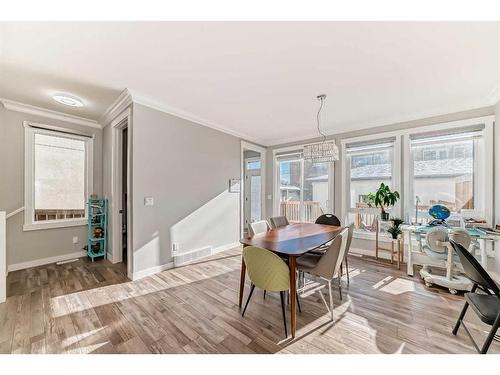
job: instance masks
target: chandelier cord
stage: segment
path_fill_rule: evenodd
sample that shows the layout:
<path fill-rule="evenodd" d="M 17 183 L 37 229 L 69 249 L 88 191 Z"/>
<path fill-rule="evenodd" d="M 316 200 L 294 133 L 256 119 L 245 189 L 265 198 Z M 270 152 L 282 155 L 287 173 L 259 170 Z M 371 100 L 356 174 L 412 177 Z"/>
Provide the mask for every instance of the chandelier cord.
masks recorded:
<path fill-rule="evenodd" d="M 317 113 L 317 127 L 318 131 L 323 137 L 323 143 L 326 142 L 326 135 L 321 131 L 320 126 L 320 116 L 323 106 L 324 102 L 324 98 L 322 97 L 317 98 L 319 99 L 321 103 Z"/>

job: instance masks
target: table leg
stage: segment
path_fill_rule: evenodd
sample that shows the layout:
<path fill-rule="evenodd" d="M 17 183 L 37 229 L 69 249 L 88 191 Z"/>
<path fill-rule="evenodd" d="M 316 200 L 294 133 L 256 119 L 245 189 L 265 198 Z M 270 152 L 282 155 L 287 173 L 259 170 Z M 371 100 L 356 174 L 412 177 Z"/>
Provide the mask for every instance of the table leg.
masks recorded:
<path fill-rule="evenodd" d="M 290 308 L 291 314 L 290 318 L 291 324 L 291 333 L 293 339 L 295 337 L 296 325 L 296 297 L 295 299 L 296 293 L 296 256 L 289 256 L 290 280 Z"/>
<path fill-rule="evenodd" d="M 240 278 L 239 297 L 239 308 L 243 307 L 242 306 L 243 296 L 245 282 L 246 270 L 246 265 L 244 261 L 243 255 L 242 254 L 241 271 Z"/>

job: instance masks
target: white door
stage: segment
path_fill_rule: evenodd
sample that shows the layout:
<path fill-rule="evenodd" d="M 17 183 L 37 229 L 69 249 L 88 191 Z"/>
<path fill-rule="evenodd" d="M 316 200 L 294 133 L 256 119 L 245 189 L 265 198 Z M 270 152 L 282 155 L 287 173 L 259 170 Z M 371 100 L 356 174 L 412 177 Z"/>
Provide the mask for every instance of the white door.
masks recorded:
<path fill-rule="evenodd" d="M 247 159 L 245 163 L 244 210 L 244 227 L 247 228 L 250 223 L 260 220 L 262 216 L 261 207 L 261 176 L 260 159 Z"/>

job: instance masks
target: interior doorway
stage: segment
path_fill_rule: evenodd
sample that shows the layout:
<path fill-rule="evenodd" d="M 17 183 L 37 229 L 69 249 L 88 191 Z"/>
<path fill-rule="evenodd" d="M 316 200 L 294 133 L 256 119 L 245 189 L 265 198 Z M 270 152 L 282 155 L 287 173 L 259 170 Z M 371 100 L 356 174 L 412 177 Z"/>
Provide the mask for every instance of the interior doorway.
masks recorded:
<path fill-rule="evenodd" d="M 111 123 L 112 135 L 112 179 L 111 183 L 112 191 L 111 202 L 110 206 L 111 212 L 111 235 L 112 239 L 111 244 L 112 247 L 110 260 L 114 263 L 124 262 L 127 266 L 127 274 L 128 278 L 133 279 L 133 254 L 131 246 L 131 227 L 132 223 L 131 219 L 130 200 L 130 171 L 131 117 L 131 111 L 128 109 L 123 112 Z"/>
<path fill-rule="evenodd" d="M 241 169 L 242 173 L 241 205 L 241 229 L 242 235 L 247 234 L 250 223 L 264 219 L 266 215 L 265 210 L 265 154 L 266 150 L 262 147 L 244 142 L 242 142 L 241 155 L 242 164 Z"/>

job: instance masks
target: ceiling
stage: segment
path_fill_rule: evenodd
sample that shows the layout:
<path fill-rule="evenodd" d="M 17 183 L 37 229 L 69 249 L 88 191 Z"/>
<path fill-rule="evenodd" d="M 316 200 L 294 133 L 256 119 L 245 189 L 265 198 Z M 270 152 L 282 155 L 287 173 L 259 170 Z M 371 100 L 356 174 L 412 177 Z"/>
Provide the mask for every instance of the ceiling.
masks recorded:
<path fill-rule="evenodd" d="M 487 106 L 500 99 L 500 23 L 476 22 L 176 22 L 23 23 L 0 23 L 0 97 L 94 120 L 98 120 L 126 87 L 141 103 L 149 104 L 267 145 L 316 136 L 315 118 L 318 105 L 316 94 L 328 94 L 324 128 L 331 134 Z M 80 97 L 86 105 L 81 108 L 70 108 L 54 102 L 51 97 L 55 92 L 66 92 Z"/>

